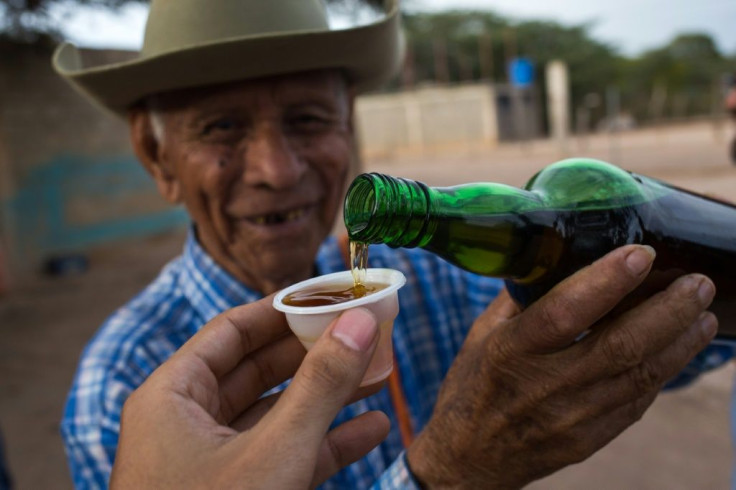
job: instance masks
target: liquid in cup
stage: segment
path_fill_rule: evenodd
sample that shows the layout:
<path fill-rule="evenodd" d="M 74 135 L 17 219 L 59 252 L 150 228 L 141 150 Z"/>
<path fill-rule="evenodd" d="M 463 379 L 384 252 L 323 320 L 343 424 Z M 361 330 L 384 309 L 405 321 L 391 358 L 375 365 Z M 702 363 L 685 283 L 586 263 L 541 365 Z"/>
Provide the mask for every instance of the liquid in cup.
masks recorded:
<path fill-rule="evenodd" d="M 363 307 L 373 312 L 379 322 L 379 337 L 378 344 L 363 380 L 361 386 L 369 385 L 385 379 L 392 372 L 393 364 L 392 327 L 399 310 L 397 291 L 407 282 L 405 276 L 395 269 L 366 269 L 365 283 L 370 290 L 373 284 L 382 286 L 361 297 L 342 302 L 320 306 L 295 306 L 285 303 L 284 299 L 293 293 L 306 290 L 317 290 L 323 288 L 327 292 L 334 291 L 336 285 L 352 285 L 354 281 L 350 270 L 321 276 L 298 283 L 281 291 L 275 296 L 273 304 L 274 308 L 285 313 L 289 326 L 306 349 L 310 349 L 328 326 L 341 312 L 354 307 Z"/>

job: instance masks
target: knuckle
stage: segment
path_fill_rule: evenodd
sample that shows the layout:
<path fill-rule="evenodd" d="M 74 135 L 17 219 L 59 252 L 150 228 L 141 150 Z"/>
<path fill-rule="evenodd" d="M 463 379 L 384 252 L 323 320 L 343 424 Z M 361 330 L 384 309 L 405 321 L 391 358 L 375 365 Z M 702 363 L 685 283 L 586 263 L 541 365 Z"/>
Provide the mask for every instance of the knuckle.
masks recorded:
<path fill-rule="evenodd" d="M 632 385 L 640 397 L 650 393 L 659 391 L 659 388 L 664 381 L 662 371 L 654 363 L 648 362 L 643 362 L 629 371 Z"/>
<path fill-rule="evenodd" d="M 544 326 L 542 333 L 546 340 L 553 342 L 567 338 L 574 322 L 572 314 L 575 310 L 574 306 L 568 300 L 558 297 L 556 297 L 540 305 L 540 313 Z"/>
<path fill-rule="evenodd" d="M 329 393 L 340 388 L 344 384 L 346 376 L 347 369 L 343 362 L 336 358 L 329 358 L 326 356 L 313 356 L 309 361 L 304 363 L 301 370 L 305 384 L 310 390 L 325 393 Z"/>
<path fill-rule="evenodd" d="M 254 343 L 252 337 L 250 329 L 246 328 L 238 328 L 238 323 L 231 315 L 233 314 L 229 311 L 222 314 L 224 320 L 231 329 L 236 332 L 238 336 L 241 340 L 241 347 L 244 353 L 249 353 L 253 348 Z"/>
<path fill-rule="evenodd" d="M 629 330 L 622 329 L 617 331 L 613 334 L 605 338 L 601 345 L 601 349 L 605 359 L 611 367 L 618 371 L 631 368 L 637 365 L 641 362 L 642 356 L 641 350 L 637 341 Z"/>
<path fill-rule="evenodd" d="M 329 433 L 325 439 L 328 451 L 333 462 L 336 468 L 342 468 L 346 466 L 350 462 L 343 452 L 339 444 L 335 441 L 334 437 Z"/>
<path fill-rule="evenodd" d="M 689 326 L 695 318 L 695 309 L 693 304 L 689 302 L 679 302 L 671 309 L 672 315 L 672 320 L 681 330 Z"/>
<path fill-rule="evenodd" d="M 273 365 L 260 357 L 256 357 L 253 359 L 258 375 L 258 380 L 261 386 L 264 391 L 270 387 L 276 385 L 277 375 Z"/>

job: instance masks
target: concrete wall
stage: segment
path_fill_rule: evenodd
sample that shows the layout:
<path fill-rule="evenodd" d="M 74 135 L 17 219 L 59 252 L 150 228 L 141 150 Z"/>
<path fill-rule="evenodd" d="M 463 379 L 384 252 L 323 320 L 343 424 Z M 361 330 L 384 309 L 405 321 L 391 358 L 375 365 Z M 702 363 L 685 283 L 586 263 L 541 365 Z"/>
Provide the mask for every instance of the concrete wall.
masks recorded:
<path fill-rule="evenodd" d="M 151 180 L 132 155 L 125 123 L 91 105 L 54 73 L 50 65 L 50 52 L 39 48 L 16 48 L 0 47 L 0 206 L 0 255 L 4 256 L 5 264 L 0 264 L 0 275 L 8 276 L 17 283 L 39 271 L 45 260 L 60 254 L 77 253 L 92 245 L 124 236 L 149 233 L 181 225 L 186 221 L 181 210 L 171 208 L 159 197 Z M 114 57 L 127 53 L 110 52 L 102 55 Z"/>
<path fill-rule="evenodd" d="M 373 157 L 416 152 L 420 153 L 444 149 L 462 148 L 495 145 L 498 140 L 498 130 L 494 90 L 490 84 L 471 84 L 442 87 L 429 87 L 393 94 L 366 95 L 358 99 L 356 109 L 357 128 L 364 157 Z"/>

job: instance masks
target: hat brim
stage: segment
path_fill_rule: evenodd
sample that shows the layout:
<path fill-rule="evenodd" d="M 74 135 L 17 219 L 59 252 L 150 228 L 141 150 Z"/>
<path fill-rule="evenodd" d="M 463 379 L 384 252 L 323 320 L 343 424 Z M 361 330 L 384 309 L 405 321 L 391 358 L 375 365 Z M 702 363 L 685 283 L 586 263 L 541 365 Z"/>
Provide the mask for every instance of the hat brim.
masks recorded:
<path fill-rule="evenodd" d="M 94 66 L 83 66 L 81 51 L 73 44 L 65 43 L 58 47 L 53 57 L 53 65 L 56 71 L 83 94 L 105 108 L 117 114 L 124 114 L 129 107 L 148 95 L 174 90 L 318 69 L 339 68 L 345 70 L 356 92 L 361 93 L 378 88 L 395 74 L 403 58 L 403 38 L 399 25 L 398 1 L 381 21 L 349 29 L 325 31 L 308 31 L 277 35 L 251 36 L 194 46 L 168 53 L 111 64 Z"/>

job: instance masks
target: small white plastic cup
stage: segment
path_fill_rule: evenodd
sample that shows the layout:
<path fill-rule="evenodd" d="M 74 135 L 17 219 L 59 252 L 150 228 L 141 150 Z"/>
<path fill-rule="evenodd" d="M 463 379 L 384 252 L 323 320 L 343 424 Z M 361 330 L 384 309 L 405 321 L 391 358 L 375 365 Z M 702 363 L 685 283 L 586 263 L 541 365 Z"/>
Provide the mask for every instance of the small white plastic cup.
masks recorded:
<path fill-rule="evenodd" d="M 388 377 L 393 368 L 393 353 L 392 334 L 393 324 L 399 310 L 397 291 L 406 283 L 406 278 L 399 270 L 374 268 L 366 270 L 365 284 L 388 284 L 385 288 L 360 298 L 331 305 L 309 307 L 305 306 L 292 306 L 283 303 L 284 298 L 294 292 L 321 285 L 340 284 L 350 284 L 353 280 L 351 272 L 346 271 L 324 275 L 298 283 L 283 290 L 275 296 L 273 303 L 275 309 L 285 313 L 288 324 L 307 351 L 313 346 L 330 323 L 343 311 L 357 307 L 364 307 L 373 312 L 379 322 L 379 338 L 377 347 L 360 386 L 366 386 L 380 381 Z"/>

